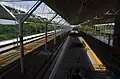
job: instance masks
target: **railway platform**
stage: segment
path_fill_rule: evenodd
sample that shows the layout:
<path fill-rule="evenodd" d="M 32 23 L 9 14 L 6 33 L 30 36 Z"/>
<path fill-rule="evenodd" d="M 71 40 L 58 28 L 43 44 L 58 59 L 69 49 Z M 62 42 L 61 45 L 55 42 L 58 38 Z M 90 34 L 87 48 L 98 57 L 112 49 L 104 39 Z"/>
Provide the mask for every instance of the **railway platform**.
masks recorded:
<path fill-rule="evenodd" d="M 24 65 L 25 72 L 23 73 L 21 73 L 20 66 L 20 59 L 18 59 L 4 67 L 5 68 L 0 69 L 0 79 L 10 79 L 8 78 L 15 79 L 34 79 L 36 75 L 40 72 L 43 72 L 39 75 L 42 77 L 47 69 L 48 66 L 49 68 L 49 65 L 53 60 L 56 54 L 57 54 L 57 50 L 58 52 L 60 48 L 59 48 L 62 43 L 62 41 L 63 43 L 65 39 L 67 34 L 63 34 L 65 35 L 63 37 L 59 36 L 57 36 L 56 40 L 56 44 L 54 44 L 54 39 L 50 40 L 48 43 L 48 48 L 47 52 L 49 53 L 45 53 L 43 49 L 44 49 L 44 44 L 37 48 L 33 50 L 24 56 L 24 63 L 25 67 Z"/>
<path fill-rule="evenodd" d="M 114 60 L 113 58 L 112 60 L 110 55 L 114 53 L 115 51 L 116 50 L 112 47 L 84 33 L 82 37 L 87 44 L 90 48 L 89 49 L 93 51 L 93 53 L 97 56 L 92 55 L 94 56 L 91 58 L 90 57 L 92 54 L 89 52 L 85 52 L 87 51 L 87 47 L 79 38 L 80 35 L 76 36 L 69 36 L 69 38 L 62 55 L 63 57 L 57 59 L 61 60 L 57 62 L 49 78 L 43 78 L 46 79 L 119 79 L 120 77 L 118 73 L 119 73 L 119 67 L 113 66 L 113 64 L 116 65 Z M 99 62 L 100 61 L 102 63 L 102 67 L 100 67 L 100 63 Z M 106 56 L 109 60 L 110 59 L 109 61 L 105 59 Z M 100 60 L 98 62 L 97 60 L 96 57 Z M 114 67 L 115 68 L 110 68 L 110 67 Z M 116 70 L 118 68 L 117 72 Z M 94 64 L 95 63 L 97 64 Z M 111 70 L 112 69 L 114 70 Z"/>
<path fill-rule="evenodd" d="M 17 79 L 78 79 L 76 78 L 81 79 L 119 79 L 119 68 L 115 67 L 116 68 L 109 68 L 116 66 L 115 62 L 119 62 L 113 59 L 111 59 L 114 55 L 112 56 L 110 55 L 114 53 L 115 49 L 112 47 L 92 37 L 88 35 L 83 33 L 82 37 L 81 34 L 77 36 L 66 35 L 66 37 L 60 38 L 58 35 L 57 40 L 58 41 L 56 45 L 53 45 L 54 40 L 51 40 L 48 45 L 49 49 L 49 53 L 51 50 L 52 52 L 48 54 L 43 53 L 43 51 L 40 51 L 34 55 L 32 55 L 33 53 L 27 54 L 25 57 L 25 73 L 21 73 L 20 70 L 20 65 L 18 64 L 19 60 L 18 60 L 13 63 L 12 63 L 2 70 L 0 71 L 1 75 L 1 79 L 10 79 L 8 78 Z M 42 46 L 38 49 L 40 50 L 44 47 Z M 35 54 L 35 51 L 33 51 L 34 52 Z M 63 39 L 63 43 L 62 41 Z M 107 60 L 108 59 L 110 60 Z M 113 65 L 114 63 L 114 66 Z"/>

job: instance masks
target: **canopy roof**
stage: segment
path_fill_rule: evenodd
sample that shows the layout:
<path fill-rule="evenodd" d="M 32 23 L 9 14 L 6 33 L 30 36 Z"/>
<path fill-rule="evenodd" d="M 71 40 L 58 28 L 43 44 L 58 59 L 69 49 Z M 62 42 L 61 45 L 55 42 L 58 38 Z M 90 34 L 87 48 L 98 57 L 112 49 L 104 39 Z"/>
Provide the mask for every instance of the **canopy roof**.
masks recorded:
<path fill-rule="evenodd" d="M 118 15 L 119 14 L 120 4 L 119 0 L 43 0 L 45 4 L 46 4 L 52 9 L 65 19 L 65 20 L 71 24 L 79 24 L 84 22 L 88 20 L 92 20 L 90 22 L 96 23 L 100 23 L 113 22 L 114 20 L 115 15 Z M 16 1 L 34 1 L 32 0 L 13 0 Z M 11 0 L 7 0 L 9 1 Z"/>
<path fill-rule="evenodd" d="M 9 13 L 0 5 L 0 12 L 1 10 L 0 15 L 1 20 L 2 19 L 6 19 L 13 20 L 13 19 Z"/>
<path fill-rule="evenodd" d="M 120 5 L 118 1 L 119 0 L 44 0 L 44 2 L 59 14 L 66 19 L 69 23 L 74 24 L 78 24 L 88 20 L 94 20 L 96 16 L 99 16 L 100 17 L 99 20 L 97 18 L 96 22 L 97 21 L 98 24 L 100 19 L 100 21 L 101 23 L 106 21 L 109 19 L 110 19 L 114 18 L 114 12 L 117 14 L 116 11 L 117 13 L 120 8 Z M 112 17 L 110 14 L 109 16 L 110 12 L 112 13 Z M 108 15 L 106 14 L 104 14 L 108 12 L 109 11 Z M 110 11 L 112 10 L 114 9 L 114 11 L 115 12 Z M 111 20 L 110 21 L 111 23 Z"/>
<path fill-rule="evenodd" d="M 34 2 L 32 1 L 33 2 L 29 1 L 30 2 L 24 1 L 26 2 L 22 1 L 19 2 L 17 1 L 12 2 L 14 1 L 10 2 L 11 3 L 7 2 L 2 2 L 0 6 L 0 10 L 2 11 L 0 14 L 0 19 L 15 20 L 10 14 L 11 13 L 14 17 L 15 15 L 15 17 L 20 15 L 23 14 L 23 18 L 24 16 L 28 11 L 29 10 L 30 10 L 32 6 L 37 2 L 35 0 Z M 48 21 L 53 17 L 55 16 L 56 12 L 53 11 L 53 10 L 43 3 L 37 8 L 36 12 L 35 10 L 34 12 L 31 16 L 31 17 L 28 18 L 27 21 L 34 22 L 32 21 L 37 22 L 41 22 L 41 20 L 44 21 Z M 59 24 L 70 25 L 65 21 L 67 20 L 64 20 L 61 16 L 57 15 L 52 21 L 51 23 L 55 23 Z M 8 9 L 5 9 L 6 8 Z"/>

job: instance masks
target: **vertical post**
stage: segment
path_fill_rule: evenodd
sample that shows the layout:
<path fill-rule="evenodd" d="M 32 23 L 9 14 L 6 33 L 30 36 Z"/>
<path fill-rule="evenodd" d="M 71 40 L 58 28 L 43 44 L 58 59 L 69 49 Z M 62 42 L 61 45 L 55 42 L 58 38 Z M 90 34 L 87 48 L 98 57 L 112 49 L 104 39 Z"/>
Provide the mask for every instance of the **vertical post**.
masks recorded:
<path fill-rule="evenodd" d="M 111 33 L 110 35 L 111 31 L 111 24 L 109 22 L 108 27 L 109 27 L 108 31 L 109 29 L 108 36 L 108 45 L 110 45 L 111 37 Z"/>
<path fill-rule="evenodd" d="M 95 36 L 95 26 L 93 24 L 93 36 Z"/>
<path fill-rule="evenodd" d="M 87 27 L 85 25 L 85 32 L 87 35 Z"/>
<path fill-rule="evenodd" d="M 19 39 L 18 32 L 17 34 L 17 51 L 19 50 L 18 39 Z"/>
<path fill-rule="evenodd" d="M 61 38 L 62 36 L 62 25 L 61 27 Z"/>
<path fill-rule="evenodd" d="M 21 58 L 20 56 L 21 66 L 21 72 L 25 73 L 24 72 L 24 61 L 23 63 L 24 53 L 23 40 L 23 24 L 26 19 L 33 13 L 42 2 L 42 0 L 38 0 L 35 4 L 36 5 L 32 5 L 34 6 L 29 10 L 24 18 L 22 16 L 21 18 L 21 14 L 19 18 L 18 16 L 18 20 L 15 15 L 7 9 L 4 5 L 0 4 L 13 18 L 17 21 L 18 21 L 19 25 L 19 32 L 20 46 L 20 54 Z"/>
<path fill-rule="evenodd" d="M 101 32 L 102 38 L 103 43 L 104 41 L 104 24 L 102 27 L 102 34 Z"/>
<path fill-rule="evenodd" d="M 106 25 L 104 25 L 104 41 L 105 43 L 106 35 L 105 29 L 106 31 Z"/>
<path fill-rule="evenodd" d="M 94 30 L 94 35 L 96 38 L 96 25 L 94 28 L 95 32 Z"/>
<path fill-rule="evenodd" d="M 112 22 L 110 25 L 110 33 L 112 36 Z"/>
<path fill-rule="evenodd" d="M 62 39 L 63 33 L 63 29 L 61 24 L 61 34 L 60 35 Z"/>
<path fill-rule="evenodd" d="M 62 26 L 62 36 L 64 36 L 64 31 Z"/>
<path fill-rule="evenodd" d="M 54 44 L 56 44 L 56 25 L 54 25 Z"/>
<path fill-rule="evenodd" d="M 115 17 L 115 21 L 114 32 L 114 36 L 115 34 L 113 41 L 113 45 L 115 49 L 119 49 L 120 47 L 120 26 L 119 28 L 120 24 L 120 15 L 116 15 Z"/>
<path fill-rule="evenodd" d="M 110 45 L 110 39 L 111 41 L 110 37 L 110 34 L 108 34 L 108 45 Z"/>
<path fill-rule="evenodd" d="M 60 30 L 61 28 L 60 33 L 60 38 L 62 38 L 62 27 L 60 25 Z"/>
<path fill-rule="evenodd" d="M 102 26 L 99 27 L 100 33 L 100 39 L 102 42 L 102 37 L 101 30 L 102 32 L 101 28 Z"/>
<path fill-rule="evenodd" d="M 19 42 L 18 43 L 19 36 L 18 32 L 19 28 L 18 26 L 19 26 L 16 22 L 15 20 L 16 31 L 15 29 L 16 34 L 17 44 L 17 53 L 19 50 L 18 44 Z"/>
<path fill-rule="evenodd" d="M 92 31 L 91 35 L 93 36 L 94 33 L 93 28 L 93 23 L 91 23 Z"/>
<path fill-rule="evenodd" d="M 47 30 L 48 26 L 47 28 L 48 23 L 46 23 L 45 28 L 45 53 L 47 53 Z"/>
<path fill-rule="evenodd" d="M 56 13 L 55 16 L 51 17 L 53 18 L 51 19 L 47 22 L 45 26 L 46 26 L 45 29 L 45 53 L 47 53 L 47 33 L 48 27 L 47 27 L 50 22 L 58 15 Z"/>
<path fill-rule="evenodd" d="M 111 28 L 110 34 L 111 32 L 111 42 L 110 42 L 113 47 L 113 28 L 112 30 L 113 24 L 111 22 L 111 27 L 110 30 Z"/>
<path fill-rule="evenodd" d="M 20 19 L 19 24 L 19 32 L 20 44 L 20 55 L 21 67 L 21 72 L 24 73 L 24 61 L 23 63 L 24 59 L 24 53 L 23 40 L 23 24 Z"/>

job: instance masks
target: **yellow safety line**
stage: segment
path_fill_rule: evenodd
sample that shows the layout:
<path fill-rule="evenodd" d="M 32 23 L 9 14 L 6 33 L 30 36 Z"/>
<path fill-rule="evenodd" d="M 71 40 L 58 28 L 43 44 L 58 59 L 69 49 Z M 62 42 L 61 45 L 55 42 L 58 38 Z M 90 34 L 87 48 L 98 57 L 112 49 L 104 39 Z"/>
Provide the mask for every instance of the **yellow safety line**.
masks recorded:
<path fill-rule="evenodd" d="M 95 70 L 99 70 L 106 71 L 106 68 L 100 60 L 93 51 L 89 46 L 83 38 L 82 40 L 86 46 L 87 50 L 89 50 L 92 55 L 97 63 L 98 64 L 92 64 Z M 99 69 L 95 67 L 98 66 L 99 68 Z"/>

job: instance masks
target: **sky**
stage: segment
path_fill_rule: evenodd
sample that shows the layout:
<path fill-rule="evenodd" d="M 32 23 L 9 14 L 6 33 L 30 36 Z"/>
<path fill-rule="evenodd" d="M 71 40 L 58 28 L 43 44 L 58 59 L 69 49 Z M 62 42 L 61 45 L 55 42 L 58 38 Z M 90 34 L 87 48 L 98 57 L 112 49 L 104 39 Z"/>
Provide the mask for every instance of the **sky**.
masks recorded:
<path fill-rule="evenodd" d="M 0 19 L 0 24 L 16 24 L 17 22 L 13 20 L 8 20 Z"/>
<path fill-rule="evenodd" d="M 0 2 L 0 4 L 8 5 L 9 6 L 14 8 L 16 8 L 27 12 L 34 5 L 36 1 L 21 1 L 21 2 Z M 46 5 L 43 3 L 36 9 L 36 11 L 34 12 L 35 15 L 38 15 L 44 18 L 48 18 L 49 21 L 55 15 L 55 12 Z M 11 23 L 14 23 L 14 21 L 10 21 L 8 22 L 8 20 L 7 21 L 4 20 L 2 21 L 2 19 L 0 19 L 0 25 L 1 23 L 10 23 L 11 22 Z M 61 20 L 61 17 L 59 15 L 52 21 L 59 22 L 59 20 Z M 60 23 L 63 24 L 65 22 L 65 20 L 63 20 Z M 50 13 L 51 12 L 52 14 L 46 14 L 46 13 Z M 18 0 L 14 0 L 14 1 L 18 1 Z M 9 0 L 6 0 L 6 1 L 9 1 Z M 4 0 L 5 1 L 5 0 Z M 11 0 L 10 0 L 11 1 Z M 12 1 L 13 1 L 13 0 Z"/>

